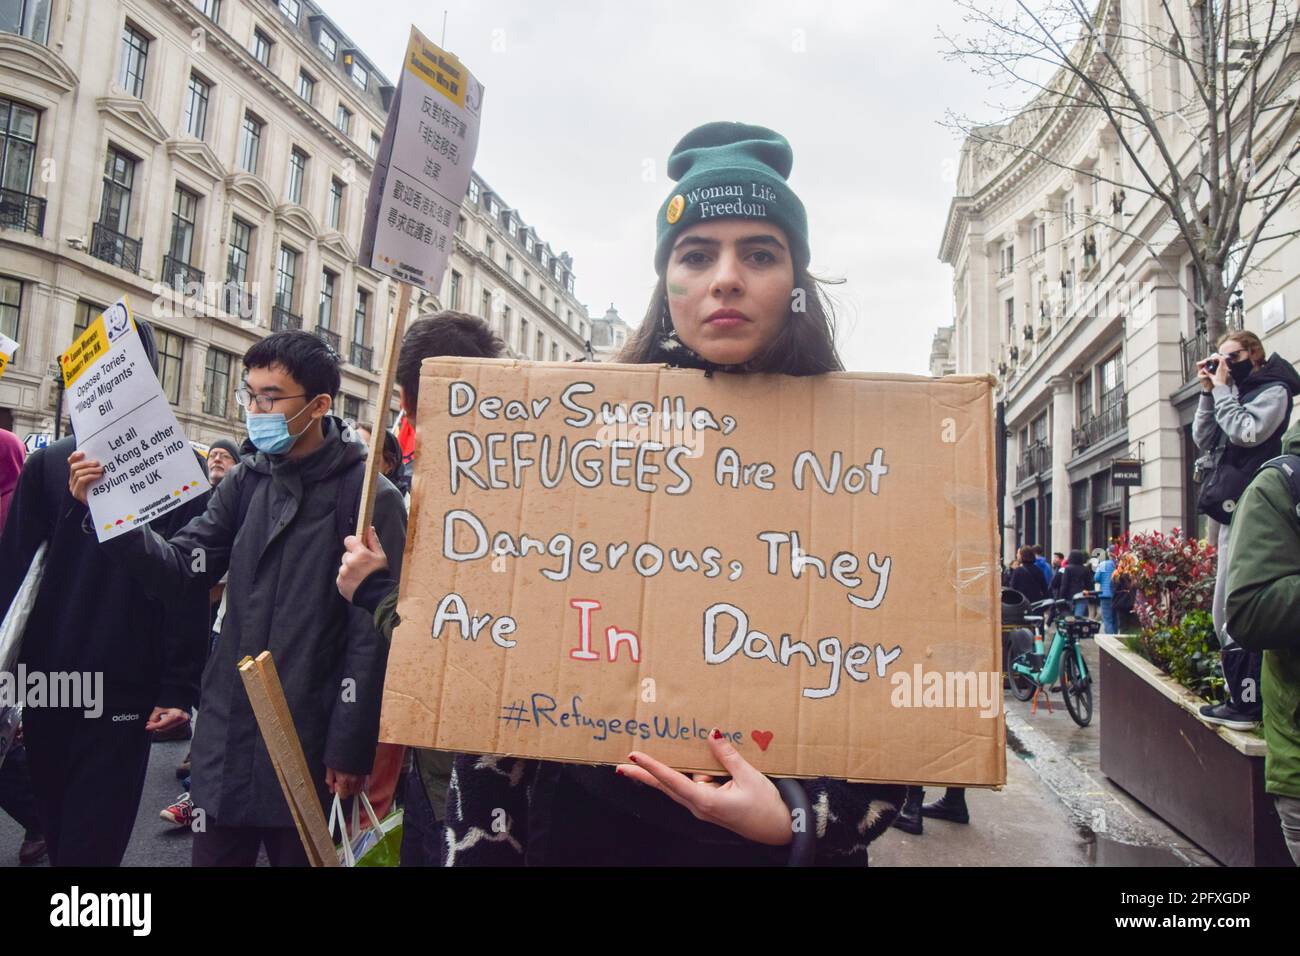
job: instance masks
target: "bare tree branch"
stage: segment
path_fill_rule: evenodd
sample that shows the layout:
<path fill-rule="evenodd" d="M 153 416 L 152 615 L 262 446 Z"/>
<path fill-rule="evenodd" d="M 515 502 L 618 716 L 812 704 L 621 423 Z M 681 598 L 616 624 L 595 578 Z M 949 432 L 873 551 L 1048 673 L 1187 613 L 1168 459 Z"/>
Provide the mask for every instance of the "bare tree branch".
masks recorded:
<path fill-rule="evenodd" d="M 1012 149 L 1011 163 L 1030 157 L 1048 166 L 1085 174 L 1162 208 L 1180 239 L 1204 293 L 1205 306 L 1196 307 L 1212 333 L 1222 328 L 1228 295 L 1251 270 L 1250 260 L 1259 244 L 1295 234 L 1275 231 L 1276 215 L 1300 196 L 1300 174 L 1291 166 L 1297 155 L 1295 131 L 1300 123 L 1300 59 L 1294 39 L 1297 29 L 1290 3 L 1279 0 L 1159 0 L 1153 5 L 1121 0 L 1015 0 L 1010 15 L 977 7 L 988 0 L 960 0 L 968 25 L 987 34 L 970 40 L 949 38 L 949 58 L 958 58 L 1010 88 L 1032 93 L 1032 101 L 1000 109 L 1006 120 L 983 127 L 949 113 L 949 123 L 966 134 L 973 162 L 981 150 Z M 1081 167 L 1092 160 L 1058 154 L 1046 136 L 1062 111 L 1091 110 L 1104 119 L 1125 162 L 1115 170 Z M 1163 263 L 1162 252 L 1112 219 L 1090 224 L 1135 241 Z M 1171 277 L 1191 300 L 1178 275 Z M 1050 66 L 1050 78 L 1038 78 Z"/>

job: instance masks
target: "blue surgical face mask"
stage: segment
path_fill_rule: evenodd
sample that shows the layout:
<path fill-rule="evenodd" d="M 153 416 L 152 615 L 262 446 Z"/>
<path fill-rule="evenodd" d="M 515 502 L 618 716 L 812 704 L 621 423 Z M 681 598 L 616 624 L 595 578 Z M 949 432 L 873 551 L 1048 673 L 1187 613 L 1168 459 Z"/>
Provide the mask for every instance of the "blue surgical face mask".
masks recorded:
<path fill-rule="evenodd" d="M 296 434 L 290 433 L 288 426 L 289 420 L 281 413 L 246 413 L 246 427 L 249 438 L 257 449 L 267 454 L 278 455 L 288 452 L 305 431 L 311 427 L 311 422 Z M 292 418 L 298 417 L 308 410 L 306 406 Z"/>

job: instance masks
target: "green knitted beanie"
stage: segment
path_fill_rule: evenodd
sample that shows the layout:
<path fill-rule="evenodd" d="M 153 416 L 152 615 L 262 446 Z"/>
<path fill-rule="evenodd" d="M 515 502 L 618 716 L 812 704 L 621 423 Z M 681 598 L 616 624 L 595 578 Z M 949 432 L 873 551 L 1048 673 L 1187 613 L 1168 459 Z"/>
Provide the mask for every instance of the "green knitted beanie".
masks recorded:
<path fill-rule="evenodd" d="M 767 220 L 781 227 L 787 236 L 796 268 L 810 262 L 806 210 L 786 181 L 793 164 L 792 148 L 784 136 L 764 127 L 734 122 L 712 122 L 694 129 L 681 139 L 670 156 L 666 172 L 678 185 L 658 210 L 655 270 L 662 275 L 674 242 L 683 230 L 698 223 L 731 218 Z"/>

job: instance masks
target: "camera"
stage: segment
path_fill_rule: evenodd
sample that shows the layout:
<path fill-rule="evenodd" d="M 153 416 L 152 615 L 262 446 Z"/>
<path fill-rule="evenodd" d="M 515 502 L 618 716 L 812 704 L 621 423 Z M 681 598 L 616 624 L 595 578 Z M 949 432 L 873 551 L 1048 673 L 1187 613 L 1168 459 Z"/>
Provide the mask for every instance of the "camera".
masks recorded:
<path fill-rule="evenodd" d="M 1212 375 L 1215 374 L 1219 365 L 1219 359 L 1216 357 L 1212 357 L 1207 360 L 1204 367 L 1207 372 Z"/>

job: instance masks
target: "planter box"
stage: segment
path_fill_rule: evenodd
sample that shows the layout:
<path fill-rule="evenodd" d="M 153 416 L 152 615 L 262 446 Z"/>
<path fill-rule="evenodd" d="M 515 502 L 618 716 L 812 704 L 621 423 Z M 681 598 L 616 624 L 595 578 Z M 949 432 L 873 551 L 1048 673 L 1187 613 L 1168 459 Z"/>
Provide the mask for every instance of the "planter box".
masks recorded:
<path fill-rule="evenodd" d="M 1204 702 L 1113 636 L 1098 636 L 1101 684 L 1105 689 L 1105 704 L 1100 715 L 1101 772 L 1222 863 L 1229 866 L 1294 866 L 1285 846 L 1272 797 L 1264 792 L 1265 741 L 1257 736 L 1207 724 L 1197 714 Z"/>

